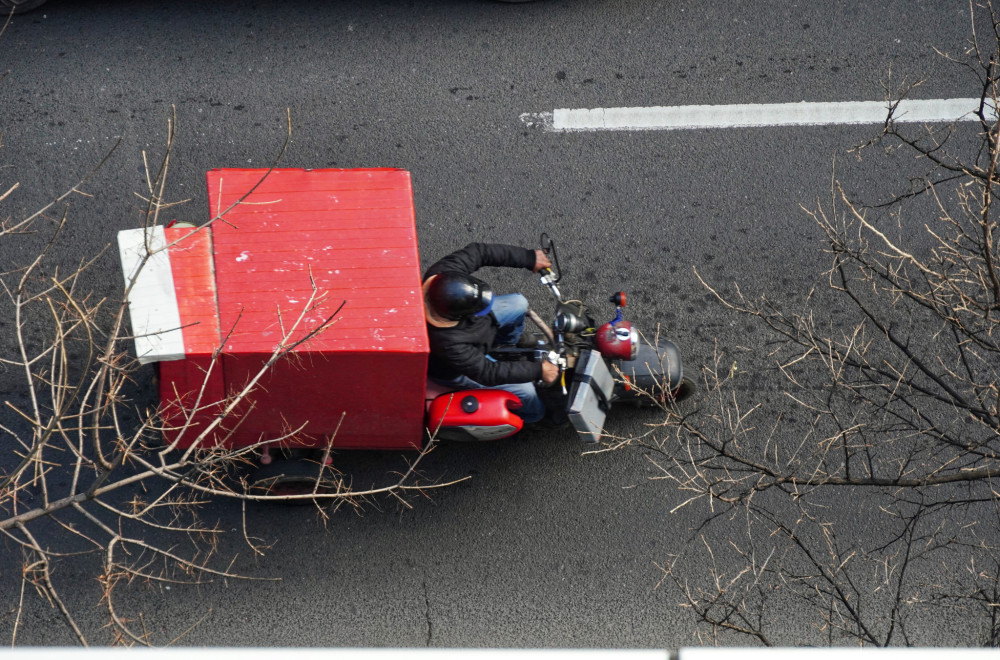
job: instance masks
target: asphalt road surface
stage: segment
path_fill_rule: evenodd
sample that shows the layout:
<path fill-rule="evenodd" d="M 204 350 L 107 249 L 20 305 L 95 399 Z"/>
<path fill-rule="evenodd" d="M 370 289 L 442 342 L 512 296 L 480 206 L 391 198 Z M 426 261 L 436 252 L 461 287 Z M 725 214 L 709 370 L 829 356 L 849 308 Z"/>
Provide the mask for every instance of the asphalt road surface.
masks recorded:
<path fill-rule="evenodd" d="M 541 230 L 558 239 L 568 291 L 596 301 L 619 288 L 631 293 L 630 318 L 645 329 L 661 323 L 695 371 L 718 347 L 751 362 L 764 341 L 759 330 L 715 305 L 691 269 L 717 284 L 794 300 L 818 282 L 825 264 L 817 231 L 801 208 L 829 197 L 831 169 L 863 199 L 884 199 L 904 181 L 891 154 L 858 162 L 846 151 L 876 133 L 877 126 L 558 133 L 527 125 L 519 116 L 562 108 L 881 100 L 887 86 L 922 81 L 915 98 L 976 97 L 975 82 L 934 51 L 963 51 L 969 34 L 968 3 L 952 0 L 706 2 L 702 0 L 543 0 L 525 5 L 483 0 L 248 1 L 52 0 L 39 11 L 16 17 L 0 39 L 1 187 L 20 182 L 3 215 L 19 218 L 70 187 L 121 141 L 108 162 L 70 203 L 65 263 L 94 254 L 140 220 L 144 149 L 152 159 L 162 154 L 172 106 L 177 112 L 169 189 L 175 218 L 198 222 L 208 217 L 204 176 L 211 167 L 266 167 L 281 149 L 288 110 L 293 134 L 283 167 L 399 167 L 412 171 L 423 265 L 471 240 L 536 244 Z M 203 514 L 233 530 L 214 550 L 240 573 L 265 580 L 220 580 L 196 587 L 132 585 L 122 607 L 131 618 L 142 614 L 156 641 L 208 645 L 679 647 L 703 641 L 658 567 L 679 552 L 696 553 L 689 539 L 706 512 L 693 506 L 669 513 L 681 500 L 638 451 L 587 455 L 572 431 L 536 432 L 488 445 L 441 447 L 424 468 L 430 478 L 474 478 L 415 502 L 411 510 L 385 500 L 360 512 L 341 510 L 323 525 L 309 508 L 257 507 L 248 512 L 250 529 L 272 547 L 257 558 L 242 538 L 237 505 L 208 505 Z M 63 564 L 57 577 L 92 641 L 108 643 L 94 563 L 85 559 Z M 73 643 L 58 611 L 33 598 L 17 639 L 22 644 Z M 0 637 L 10 635 L 19 594 L 20 555 L 0 545 Z M 346 455 L 339 466 L 362 484 L 404 464 L 399 455 Z M 120 296 L 119 265 L 110 252 L 89 282 L 100 296 Z M 23 264 L 37 244 L 29 237 L 0 245 L 0 265 Z M 522 290 L 540 305 L 546 294 L 530 277 L 495 273 L 498 286 Z M 610 422 L 616 434 L 642 432 L 655 417 L 623 412 Z M 955 643 L 945 628 L 927 630 L 928 642 Z M 813 631 L 800 630 L 789 639 L 810 642 Z"/>

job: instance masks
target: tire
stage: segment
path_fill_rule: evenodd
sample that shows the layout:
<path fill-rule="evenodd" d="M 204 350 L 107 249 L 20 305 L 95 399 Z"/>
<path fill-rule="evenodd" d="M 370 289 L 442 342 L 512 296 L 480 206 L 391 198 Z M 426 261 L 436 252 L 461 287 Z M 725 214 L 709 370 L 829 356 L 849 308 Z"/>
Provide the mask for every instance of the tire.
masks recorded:
<path fill-rule="evenodd" d="M 0 0 L 0 14 L 9 14 L 11 13 L 18 14 L 27 12 L 37 8 L 44 4 L 46 0 Z"/>
<path fill-rule="evenodd" d="M 317 489 L 316 482 L 320 474 L 320 467 L 317 462 L 303 459 L 278 459 L 268 465 L 262 465 L 250 475 L 248 493 L 252 495 L 265 495 L 275 497 L 313 494 L 314 490 L 318 494 L 329 493 L 334 485 L 321 478 Z M 293 505 L 316 504 L 316 499 L 301 498 L 292 500 L 281 501 L 282 504 Z"/>
<path fill-rule="evenodd" d="M 152 391 L 152 395 L 151 400 L 153 408 L 152 416 L 150 420 L 153 425 L 148 445 L 151 448 L 159 449 L 167 446 L 163 432 L 155 429 L 162 429 L 165 425 L 163 418 L 159 415 L 161 401 L 159 396 L 160 382 L 160 362 L 153 362 L 151 365 L 150 387 Z"/>
<path fill-rule="evenodd" d="M 160 384 L 160 366 L 159 362 L 153 362 L 151 366 L 152 368 L 152 374 L 150 382 L 152 390 L 158 401 L 159 398 Z"/>
<path fill-rule="evenodd" d="M 681 384 L 671 393 L 666 393 L 657 386 L 649 395 L 637 394 L 633 391 L 626 391 L 620 383 L 616 383 L 614 404 L 629 404 L 638 408 L 657 408 L 666 405 L 679 404 L 692 396 L 697 390 L 696 383 L 686 378 L 682 378 Z"/>
<path fill-rule="evenodd" d="M 631 392 L 624 395 L 619 395 L 614 401 L 614 405 L 630 405 L 636 408 L 660 408 L 665 405 L 669 405 L 673 400 L 668 394 L 654 392 L 649 395 L 637 394 Z"/>
<path fill-rule="evenodd" d="M 674 395 L 673 400 L 678 403 L 687 399 L 697 391 L 697 387 L 695 383 L 687 378 L 683 378 L 681 384 L 677 389 Z"/>

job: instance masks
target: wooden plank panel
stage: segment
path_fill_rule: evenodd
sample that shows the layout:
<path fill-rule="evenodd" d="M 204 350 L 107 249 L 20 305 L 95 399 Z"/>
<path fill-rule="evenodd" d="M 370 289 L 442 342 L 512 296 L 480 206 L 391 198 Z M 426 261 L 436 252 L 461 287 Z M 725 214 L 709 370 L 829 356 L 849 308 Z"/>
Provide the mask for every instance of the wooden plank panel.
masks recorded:
<path fill-rule="evenodd" d="M 242 203 L 221 222 L 213 225 L 215 266 L 217 270 L 220 321 L 224 329 L 239 325 L 226 350 L 239 351 L 243 345 L 257 347 L 262 341 L 253 339 L 254 333 L 275 332 L 278 308 L 288 324 L 296 317 L 311 294 L 310 278 L 327 297 L 309 316 L 310 323 L 326 317 L 344 300 L 358 322 L 340 323 L 336 333 L 323 333 L 308 350 L 320 351 L 350 345 L 373 351 L 428 350 L 422 308 L 419 265 L 409 174 L 399 170 L 275 170 L 246 201 L 273 201 L 258 205 Z M 260 170 L 214 170 L 208 174 L 210 208 L 226 207 L 260 179 Z M 400 316 L 397 310 L 408 307 L 418 311 Z"/>
<path fill-rule="evenodd" d="M 219 324 L 212 250 L 211 231 L 205 229 L 197 231 L 191 228 L 168 228 L 163 231 L 170 246 L 169 252 L 184 338 L 184 347 L 186 356 L 203 355 L 211 356 L 220 345 Z"/>

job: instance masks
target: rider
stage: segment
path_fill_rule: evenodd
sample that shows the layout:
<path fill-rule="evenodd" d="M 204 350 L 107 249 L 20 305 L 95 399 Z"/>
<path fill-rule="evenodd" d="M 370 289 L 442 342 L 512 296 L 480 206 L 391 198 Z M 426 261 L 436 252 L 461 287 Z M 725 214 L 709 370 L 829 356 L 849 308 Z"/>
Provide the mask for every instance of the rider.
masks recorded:
<path fill-rule="evenodd" d="M 494 295 L 489 285 L 471 274 L 480 268 L 490 266 L 524 268 L 537 272 L 552 265 L 544 251 L 499 244 L 472 243 L 434 263 L 424 274 L 423 291 L 431 353 L 428 369 L 428 376 L 439 384 L 469 389 L 498 386 L 517 395 L 523 405 L 516 412 L 527 423 L 540 421 L 545 416 L 545 407 L 534 387 L 535 380 L 553 384 L 559 375 L 559 367 L 548 362 L 512 361 L 495 361 L 486 354 L 493 346 L 518 343 L 529 303 L 522 294 Z"/>

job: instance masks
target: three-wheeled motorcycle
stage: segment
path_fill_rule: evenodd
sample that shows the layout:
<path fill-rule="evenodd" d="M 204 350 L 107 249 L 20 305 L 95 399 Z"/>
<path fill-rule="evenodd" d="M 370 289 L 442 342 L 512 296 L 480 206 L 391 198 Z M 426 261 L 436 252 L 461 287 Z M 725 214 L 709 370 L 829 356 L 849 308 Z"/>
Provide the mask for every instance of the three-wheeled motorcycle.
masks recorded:
<path fill-rule="evenodd" d="M 498 388 L 451 391 L 427 381 L 428 346 L 410 174 L 402 169 L 219 169 L 208 172 L 209 220 L 198 226 L 158 226 L 121 231 L 118 238 L 138 361 L 156 365 L 164 441 L 181 450 L 200 447 L 257 448 L 260 466 L 251 482 L 265 485 L 265 492 L 286 492 L 316 470 L 299 467 L 335 449 L 419 450 L 436 440 L 496 440 L 521 431 L 517 396 Z M 555 399 L 585 442 L 599 442 L 607 411 L 616 403 L 663 402 L 686 395 L 679 349 L 671 341 L 646 342 L 624 317 L 625 293 L 612 296 L 613 318 L 598 326 L 589 306 L 563 297 L 559 285 L 562 275 L 553 241 L 543 235 L 543 248 L 551 253 L 554 267 L 540 275 L 556 302 L 550 322 L 532 313 L 539 334 L 534 348 L 498 347 L 494 359 L 547 359 L 562 368 Z"/>

